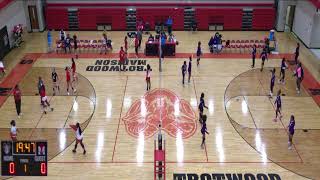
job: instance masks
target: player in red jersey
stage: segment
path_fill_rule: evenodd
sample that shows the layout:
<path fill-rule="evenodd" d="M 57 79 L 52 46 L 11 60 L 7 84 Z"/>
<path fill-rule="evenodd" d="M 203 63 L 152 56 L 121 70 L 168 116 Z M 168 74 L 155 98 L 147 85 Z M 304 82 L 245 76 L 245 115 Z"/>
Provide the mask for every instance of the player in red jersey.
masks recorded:
<path fill-rule="evenodd" d="M 119 52 L 119 66 L 120 66 L 119 70 L 121 71 L 125 71 L 124 62 L 125 64 L 125 53 L 126 53 L 123 49 L 123 48 L 122 46 Z"/>
<path fill-rule="evenodd" d="M 128 45 L 127 36 L 125 36 L 124 43 L 124 49 L 126 53 L 128 49 Z"/>
<path fill-rule="evenodd" d="M 43 110 L 45 114 L 47 113 L 46 108 L 47 107 L 49 107 L 50 110 L 53 111 L 53 108 L 51 108 L 49 103 L 48 101 L 48 97 L 47 99 L 45 87 L 43 84 L 40 89 L 41 104 L 43 108 Z"/>
<path fill-rule="evenodd" d="M 77 82 L 78 80 L 77 74 L 76 71 L 76 64 L 74 60 L 74 58 L 71 59 L 72 63 L 71 67 L 73 79 L 72 83 L 73 82 Z"/>
<path fill-rule="evenodd" d="M 69 67 L 66 67 L 65 69 L 66 75 L 67 89 L 67 93 L 69 96 L 69 87 L 71 87 L 74 92 L 74 89 L 71 82 L 70 72 Z"/>

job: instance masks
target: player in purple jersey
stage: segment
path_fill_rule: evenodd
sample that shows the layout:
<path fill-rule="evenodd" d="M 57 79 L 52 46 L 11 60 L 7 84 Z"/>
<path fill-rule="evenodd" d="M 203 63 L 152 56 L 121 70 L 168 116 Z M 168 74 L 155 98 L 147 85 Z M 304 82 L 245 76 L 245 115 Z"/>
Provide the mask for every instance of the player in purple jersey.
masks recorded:
<path fill-rule="evenodd" d="M 204 148 L 205 142 L 205 138 L 206 134 L 209 134 L 209 131 L 208 133 L 206 123 L 207 117 L 208 116 L 204 115 L 202 117 L 202 122 L 203 120 L 201 129 L 202 139 L 201 148 Z"/>
<path fill-rule="evenodd" d="M 278 116 L 279 113 L 279 119 L 280 121 L 282 117 L 281 112 L 282 103 L 281 100 L 281 90 L 278 90 L 277 96 L 275 102 L 274 102 L 276 109 L 276 116 L 274 120 L 276 123 Z"/>
<path fill-rule="evenodd" d="M 202 54 L 201 46 L 201 42 L 199 41 L 198 43 L 196 55 L 197 55 L 197 66 L 199 66 L 200 60 L 200 58 Z"/>
<path fill-rule="evenodd" d="M 285 84 L 283 83 L 285 83 L 285 71 L 288 67 L 285 61 L 285 58 L 283 58 L 281 63 L 280 72 L 280 76 L 279 83 Z"/>
<path fill-rule="evenodd" d="M 272 75 L 271 74 L 270 87 L 270 98 L 272 98 L 273 94 L 274 85 L 275 81 L 275 73 L 276 71 L 274 67 L 271 71 Z"/>
<path fill-rule="evenodd" d="M 182 74 L 182 78 L 183 76 L 182 80 L 182 84 L 184 85 L 186 70 L 187 72 L 187 65 L 185 60 L 181 68 Z"/>
<path fill-rule="evenodd" d="M 292 115 L 291 114 L 290 121 L 288 127 L 288 132 L 289 138 L 288 145 L 288 149 L 291 149 L 292 147 L 292 139 L 294 134 L 295 120 L 294 116 Z"/>
<path fill-rule="evenodd" d="M 190 83 L 191 76 L 192 72 L 192 58 L 190 55 L 189 59 L 188 72 L 188 83 Z"/>
<path fill-rule="evenodd" d="M 268 57 L 266 48 L 264 48 L 263 51 L 260 56 L 261 60 L 262 60 L 261 67 L 260 71 L 262 72 L 263 71 L 264 63 L 267 58 L 268 61 Z"/>

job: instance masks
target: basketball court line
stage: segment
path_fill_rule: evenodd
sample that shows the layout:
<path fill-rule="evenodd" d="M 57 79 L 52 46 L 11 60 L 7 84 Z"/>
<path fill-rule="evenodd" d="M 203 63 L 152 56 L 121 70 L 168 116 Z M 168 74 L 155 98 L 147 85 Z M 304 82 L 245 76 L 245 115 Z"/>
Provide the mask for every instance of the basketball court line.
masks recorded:
<path fill-rule="evenodd" d="M 15 66 L 10 72 L 3 80 L 0 85 L 0 87 L 13 88 L 14 88 L 16 84 L 17 84 L 22 80 L 32 67 L 35 62 L 40 55 L 36 53 L 27 53 Z M 0 96 L 0 107 L 1 107 L 10 95 L 12 93 L 12 89 L 7 96 Z M 32 60 L 32 63 L 28 64 L 21 64 L 22 59 L 23 60 Z"/>
<path fill-rule="evenodd" d="M 298 151 L 294 143 L 292 141 L 292 145 L 293 145 L 295 150 L 301 161 L 303 164 L 303 160 Z M 289 135 L 286 128 L 285 127 L 281 119 L 278 121 L 280 121 L 283 127 L 283 128 L 285 131 L 288 137 Z M 270 103 L 271 103 L 272 107 L 273 107 L 274 111 L 276 111 L 274 103 L 271 101 L 271 98 L 268 98 Z M 265 90 L 262 83 L 260 79 L 258 79 L 260 84 L 264 91 L 265 91 Z"/>
<path fill-rule="evenodd" d="M 119 119 L 118 124 L 116 135 L 114 145 L 112 156 L 112 163 L 114 159 L 115 150 L 118 136 L 119 129 L 121 121 L 123 107 L 124 103 L 124 99 L 126 91 L 128 79 L 128 77 L 126 77 L 126 80 L 124 89 L 123 93 L 122 102 L 121 106 Z"/>
<path fill-rule="evenodd" d="M 248 111 L 249 113 L 255 126 L 255 129 L 258 129 L 253 116 L 249 107 L 249 105 L 247 101 L 244 96 L 242 96 L 245 102 L 246 102 L 246 107 L 247 105 Z M 262 129 L 263 129 L 263 128 L 262 127 Z"/>
<path fill-rule="evenodd" d="M 237 58 L 238 59 L 251 59 L 252 57 L 250 53 L 222 53 L 218 54 L 206 53 L 202 53 L 204 54 L 200 57 L 203 58 L 216 58 L 233 59 Z M 119 58 L 119 53 L 109 53 L 105 54 L 93 53 L 85 53 L 81 54 L 77 54 L 79 58 Z M 68 58 L 75 57 L 75 55 L 73 54 L 47 53 L 42 53 L 44 54 L 40 57 L 43 58 Z M 176 53 L 175 56 L 165 56 L 164 59 L 169 58 L 169 59 L 176 58 L 188 58 L 191 56 L 196 57 L 196 53 Z M 159 56 L 147 56 L 142 53 L 138 53 L 138 57 L 133 53 L 129 53 L 128 58 L 134 58 L 132 59 L 143 58 L 159 58 Z M 271 54 L 267 57 L 270 59 L 282 59 L 282 57 L 285 57 L 292 56 L 292 54 L 284 53 L 280 54 L 273 55 L 275 54 Z"/>
<path fill-rule="evenodd" d="M 233 161 L 222 162 L 218 161 L 185 161 L 182 163 L 189 164 L 198 164 L 196 163 L 203 164 L 275 164 L 279 163 L 296 164 L 301 164 L 304 162 L 296 162 L 291 161 L 289 162 L 283 161 L 271 162 L 273 161 L 261 162 L 262 161 L 258 162 L 252 161 L 253 162 L 247 161 L 237 161 L 239 162 Z M 71 164 L 78 164 L 76 163 L 83 164 L 138 164 L 136 163 L 143 164 L 148 164 L 155 163 L 152 161 L 139 162 L 127 161 L 104 161 L 100 162 L 96 161 L 50 161 L 47 163 L 58 164 L 62 163 Z M 173 164 L 177 164 L 182 162 L 172 161 L 166 161 L 166 163 Z"/>
<path fill-rule="evenodd" d="M 79 96 L 75 96 L 74 101 L 73 99 L 73 103 L 71 107 L 65 122 L 63 126 L 64 129 L 69 118 L 71 112 L 72 112 L 74 104 L 75 104 L 78 97 Z"/>

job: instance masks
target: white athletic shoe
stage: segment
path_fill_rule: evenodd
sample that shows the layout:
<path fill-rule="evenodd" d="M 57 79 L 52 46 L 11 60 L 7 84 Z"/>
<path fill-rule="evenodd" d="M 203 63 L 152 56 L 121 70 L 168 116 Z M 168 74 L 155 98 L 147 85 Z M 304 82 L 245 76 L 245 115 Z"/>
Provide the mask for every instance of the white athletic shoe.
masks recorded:
<path fill-rule="evenodd" d="M 69 92 L 67 92 L 67 95 L 69 95 Z"/>
<path fill-rule="evenodd" d="M 300 91 L 298 89 L 297 93 L 300 94 Z"/>
<path fill-rule="evenodd" d="M 289 146 L 288 149 L 291 150 L 292 148 L 292 146 Z"/>
<path fill-rule="evenodd" d="M 76 91 L 78 90 L 74 89 L 74 93 L 76 93 Z"/>
<path fill-rule="evenodd" d="M 18 116 L 19 120 L 21 117 L 19 114 Z"/>

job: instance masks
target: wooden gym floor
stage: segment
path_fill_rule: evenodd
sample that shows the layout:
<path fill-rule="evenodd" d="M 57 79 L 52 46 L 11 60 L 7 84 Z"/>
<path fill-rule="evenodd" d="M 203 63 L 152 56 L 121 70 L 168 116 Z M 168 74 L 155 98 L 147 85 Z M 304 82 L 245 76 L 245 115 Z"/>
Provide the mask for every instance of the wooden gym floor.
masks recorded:
<path fill-rule="evenodd" d="M 99 64 L 96 60 L 110 60 L 117 59 L 117 54 L 126 32 L 108 32 L 114 43 L 114 51 L 102 56 L 96 52 L 82 52 L 76 61 L 79 80 L 76 85 L 77 93 L 66 95 L 64 67 L 71 65 L 71 54 L 46 54 L 46 33 L 34 33 L 26 35 L 24 44 L 18 49 L 12 50 L 5 58 L 5 64 L 8 70 L 6 75 L 1 80 L 0 87 L 10 88 L 19 82 L 22 92 L 22 118 L 17 120 L 12 96 L 0 95 L 0 136 L 2 140 L 9 138 L 9 121 L 16 118 L 19 130 L 18 139 L 47 139 L 49 144 L 49 176 L 43 179 L 139 179 L 148 180 L 153 178 L 153 138 L 157 125 L 161 119 L 166 137 L 167 178 L 172 179 L 174 173 L 253 173 L 278 173 L 282 179 L 319 179 L 320 151 L 319 141 L 320 133 L 320 122 L 319 95 L 312 94 L 310 89 L 320 89 L 320 63 L 305 47 L 301 48 L 301 60 L 306 70 L 306 78 L 300 95 L 295 94 L 295 84 L 292 74 L 293 64 L 286 73 L 286 85 L 276 84 L 275 91 L 281 88 L 283 95 L 283 117 L 281 121 L 273 122 L 274 112 L 273 99 L 267 98 L 270 76 L 269 70 L 273 67 L 277 68 L 276 76 L 278 81 L 280 60 L 284 56 L 291 60 L 295 47 L 296 41 L 292 35 L 285 33 L 277 33 L 280 55 L 271 56 L 263 72 L 258 69 L 251 69 L 251 61 L 249 52 L 210 55 L 206 44 L 212 32 L 174 32 L 180 44 L 178 45 L 176 58 L 164 58 L 162 74 L 158 70 L 158 58 L 142 56 L 143 46 L 137 59 L 133 54 L 134 49 L 130 47 L 129 51 L 130 63 L 136 71 L 119 72 L 94 69 Z M 204 55 L 198 68 L 193 57 L 193 72 L 191 81 L 183 86 L 181 82 L 181 64 L 196 51 L 196 43 L 201 39 Z M 205 101 L 209 109 L 204 111 L 208 118 L 208 134 L 205 149 L 200 148 L 201 140 L 200 127 L 197 108 L 200 94 L 205 92 Z M 37 94 L 37 77 L 42 75 L 47 88 L 50 102 L 55 110 L 46 114 L 41 113 L 39 98 Z M 82 155 L 81 146 L 76 154 L 72 154 L 74 135 L 68 125 L 79 121 L 84 129 L 84 141 L 87 151 L 87 155 Z M 268 32 L 222 32 L 224 39 L 262 39 Z M 287 136 L 286 129 L 291 113 L 296 116 L 296 132 L 294 136 L 294 146 L 290 151 L 287 147 Z M 50 74 L 53 66 L 59 74 L 61 92 L 52 97 Z M 145 71 L 138 71 L 138 66 L 145 68 L 145 64 L 150 64 L 153 70 L 151 80 L 152 85 L 150 93 L 145 90 Z M 99 39 L 101 32 L 76 32 L 80 39 Z M 21 59 L 32 60 L 32 64 L 21 64 Z M 13 179 L 39 179 L 36 177 L 16 177 Z M 256 68 L 260 67 L 261 60 L 257 58 Z M 53 36 L 58 37 L 56 31 Z"/>

